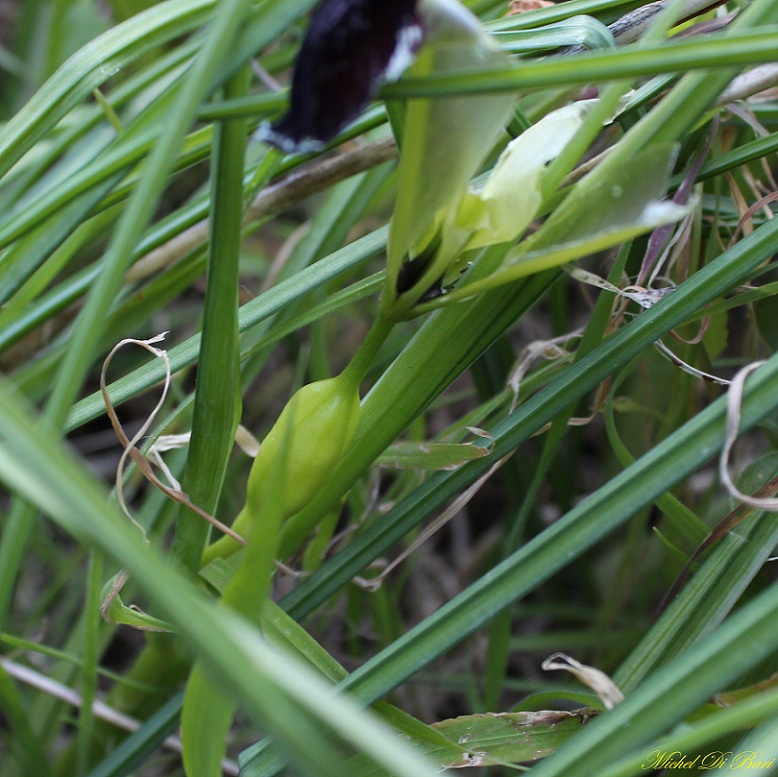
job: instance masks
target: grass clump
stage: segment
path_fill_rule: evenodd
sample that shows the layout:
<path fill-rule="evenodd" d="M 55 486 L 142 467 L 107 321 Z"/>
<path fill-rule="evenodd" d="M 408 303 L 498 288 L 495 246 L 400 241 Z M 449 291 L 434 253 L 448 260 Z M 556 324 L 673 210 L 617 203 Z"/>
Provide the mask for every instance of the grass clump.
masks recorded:
<path fill-rule="evenodd" d="M 729 468 L 740 491 L 768 500 L 776 491 L 775 179 L 778 126 L 777 10 L 770 0 L 725 3 L 679 0 L 638 8 L 620 0 L 577 0 L 525 10 L 512 3 L 423 0 L 400 26 L 418 26 L 405 74 L 377 85 L 327 137 L 278 150 L 288 80 L 311 17 L 310 0 L 183 0 L 63 4 L 41 1 L 0 7 L 10 20 L 0 54 L 0 368 L 0 624 L 3 775 L 242 774 L 429 774 L 450 765 L 503 773 L 529 762 L 539 775 L 640 774 L 654 753 L 676 752 L 704 766 L 720 751 L 769 766 L 778 718 L 775 686 L 778 600 L 768 560 L 778 539 L 769 502 L 740 503 L 723 487 L 717 462 L 737 400 L 741 440 Z M 98 388 L 104 358 L 122 340 L 151 340 L 164 331 L 169 367 L 140 348 L 115 351 L 104 395 Z M 153 412 L 163 380 L 167 392 L 130 465 L 118 469 L 117 417 L 131 438 Z M 584 682 L 540 669 L 554 652 L 582 671 Z M 237 515 L 238 540 L 222 540 L 206 519 L 228 527 Z M 164 459 L 164 492 L 144 477 Z M 605 701 L 596 693 L 604 674 L 618 689 Z M 252 472 L 253 436 L 269 441 Z M 755 361 L 765 362 L 741 385 L 736 374 Z"/>

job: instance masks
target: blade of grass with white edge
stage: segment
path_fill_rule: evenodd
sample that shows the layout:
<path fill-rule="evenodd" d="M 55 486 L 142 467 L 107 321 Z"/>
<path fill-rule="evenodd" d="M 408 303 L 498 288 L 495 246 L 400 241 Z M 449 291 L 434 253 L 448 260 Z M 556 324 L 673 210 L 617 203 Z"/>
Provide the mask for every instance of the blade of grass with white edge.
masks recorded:
<path fill-rule="evenodd" d="M 614 172 L 610 179 L 591 187 L 584 179 L 544 223 L 542 228 L 508 255 L 499 270 L 476 285 L 487 288 L 492 283 L 505 282 L 572 261 L 618 244 L 663 225 L 679 221 L 690 212 L 692 204 L 682 206 L 669 201 L 662 201 L 676 153 L 675 145 L 650 148 L 637 154 L 630 166 Z M 461 292 L 474 291 L 465 285 Z"/>
<path fill-rule="evenodd" d="M 487 713 L 467 715 L 434 723 L 432 727 L 450 742 L 448 747 L 425 742 L 423 748 L 427 755 L 443 768 L 456 769 L 470 767 L 498 766 L 535 761 L 552 753 L 573 736 L 598 713 L 596 709 L 585 708 L 579 710 L 567 711 L 545 710 L 533 712 Z M 351 761 L 359 767 L 359 777 L 392 777 L 389 773 L 369 766 L 364 756 L 358 756 Z M 451 748 L 455 746 L 458 752 L 452 759 Z"/>
<path fill-rule="evenodd" d="M 494 287 L 574 260 L 613 246 L 663 225 L 678 221 L 688 214 L 693 203 L 682 206 L 669 201 L 660 201 L 665 192 L 676 150 L 674 145 L 663 145 L 638 153 L 630 166 L 614 171 L 609 180 L 590 186 L 587 179 L 583 179 L 536 233 L 509 252 L 501 266 L 491 274 L 469 283 L 465 282 L 444 297 L 429 303 L 420 303 L 418 310 L 448 305 Z"/>

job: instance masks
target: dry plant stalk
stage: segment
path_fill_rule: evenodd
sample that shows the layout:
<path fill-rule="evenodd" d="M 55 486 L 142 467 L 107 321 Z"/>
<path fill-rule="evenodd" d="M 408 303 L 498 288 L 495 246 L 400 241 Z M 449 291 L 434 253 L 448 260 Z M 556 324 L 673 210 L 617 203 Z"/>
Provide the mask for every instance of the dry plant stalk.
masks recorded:
<path fill-rule="evenodd" d="M 397 157 L 397 147 L 392 137 L 387 137 L 322 160 L 291 173 L 280 181 L 270 184 L 259 193 L 247 210 L 243 219 L 244 229 L 256 222 L 281 211 L 348 178 Z M 133 265 L 125 277 L 128 282 L 139 281 L 174 263 L 191 251 L 207 241 L 210 233 L 209 220 L 201 220 L 158 248 L 151 251 Z"/>

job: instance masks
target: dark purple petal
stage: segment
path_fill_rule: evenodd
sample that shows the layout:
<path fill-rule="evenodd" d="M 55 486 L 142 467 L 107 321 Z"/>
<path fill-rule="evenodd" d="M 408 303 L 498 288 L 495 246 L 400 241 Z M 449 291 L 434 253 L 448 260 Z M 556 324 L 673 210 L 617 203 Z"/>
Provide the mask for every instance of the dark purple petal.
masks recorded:
<path fill-rule="evenodd" d="M 259 137 L 287 151 L 316 149 L 332 138 L 364 108 L 381 78 L 397 76 L 413 51 L 421 41 L 422 34 L 415 15 L 416 0 L 324 0 L 315 12 L 295 63 L 289 109 L 285 116 L 273 124 L 261 128 Z"/>

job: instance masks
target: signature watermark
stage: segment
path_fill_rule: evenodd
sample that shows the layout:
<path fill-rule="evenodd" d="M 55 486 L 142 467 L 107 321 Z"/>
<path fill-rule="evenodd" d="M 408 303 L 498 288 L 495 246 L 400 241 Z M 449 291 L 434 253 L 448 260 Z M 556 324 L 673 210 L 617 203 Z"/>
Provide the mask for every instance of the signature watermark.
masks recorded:
<path fill-rule="evenodd" d="M 711 751 L 704 754 L 688 755 L 679 751 L 670 752 L 657 750 L 649 754 L 641 767 L 646 770 L 670 769 L 687 770 L 701 770 L 705 771 L 718 769 L 739 770 L 761 770 L 766 771 L 772 769 L 776 763 L 776 757 L 771 758 L 759 751 L 745 750 L 737 752 L 729 751 Z"/>

